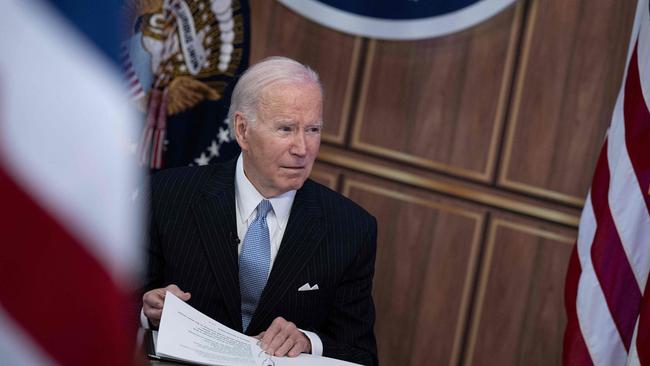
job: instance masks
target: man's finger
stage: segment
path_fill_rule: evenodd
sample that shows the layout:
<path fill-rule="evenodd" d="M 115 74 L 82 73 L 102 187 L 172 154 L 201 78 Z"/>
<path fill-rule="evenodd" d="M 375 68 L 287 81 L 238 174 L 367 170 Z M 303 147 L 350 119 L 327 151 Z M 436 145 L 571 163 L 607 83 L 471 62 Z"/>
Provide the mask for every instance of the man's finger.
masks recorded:
<path fill-rule="evenodd" d="M 185 292 L 180 289 L 177 285 L 173 284 L 166 286 L 165 290 L 170 292 L 182 300 L 185 301 L 190 300 L 188 299 L 192 296 L 189 292 Z"/>
<path fill-rule="evenodd" d="M 309 349 L 307 343 L 310 341 L 301 340 L 297 342 L 296 342 L 289 352 L 288 351 L 288 356 L 291 357 L 295 357 L 299 355 L 304 352 L 308 352 Z"/>
<path fill-rule="evenodd" d="M 277 349 L 273 354 L 278 357 L 282 357 L 286 355 L 295 345 L 296 343 L 292 337 L 287 337 L 284 341 Z"/>
<path fill-rule="evenodd" d="M 285 342 L 289 341 L 293 347 L 293 343 L 288 336 L 288 334 L 283 331 L 282 331 L 278 333 L 277 333 L 275 337 L 272 339 L 270 343 L 268 343 L 265 349 L 266 352 L 273 355 L 279 356 L 278 351 L 284 344 Z"/>
<path fill-rule="evenodd" d="M 178 286 L 174 284 L 171 284 L 166 287 L 165 286 L 165 290 L 170 292 L 177 296 L 182 295 L 180 294 L 184 293 Z"/>
<path fill-rule="evenodd" d="M 143 311 L 145 315 L 147 318 L 152 319 L 160 319 L 162 314 L 162 309 L 147 308 L 149 309 L 144 308 Z"/>
<path fill-rule="evenodd" d="M 261 348 L 267 351 L 267 347 L 271 344 L 276 335 L 281 329 L 281 323 L 285 320 L 278 316 L 272 323 L 269 327 L 264 333 L 261 339 Z"/>
<path fill-rule="evenodd" d="M 145 293 L 143 296 L 143 308 L 148 306 L 156 308 L 162 308 L 164 303 L 164 289 L 155 289 Z"/>
<path fill-rule="evenodd" d="M 298 337 L 302 335 L 294 323 L 287 321 L 281 317 L 277 317 L 272 323 L 262 341 L 262 347 L 267 353 L 279 356 L 284 356 L 293 346 L 298 338 Z"/>

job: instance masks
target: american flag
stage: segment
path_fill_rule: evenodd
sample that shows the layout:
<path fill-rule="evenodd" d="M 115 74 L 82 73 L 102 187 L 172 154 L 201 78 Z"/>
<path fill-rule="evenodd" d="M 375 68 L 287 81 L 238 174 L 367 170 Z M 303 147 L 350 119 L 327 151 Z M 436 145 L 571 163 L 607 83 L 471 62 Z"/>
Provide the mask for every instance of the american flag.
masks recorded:
<path fill-rule="evenodd" d="M 650 111 L 650 10 L 648 0 L 639 0 L 628 55 L 627 68 L 614 110 L 610 127 L 598 160 L 590 191 L 581 218 L 577 243 L 570 262 L 567 277 L 565 298 L 568 321 L 564 341 L 564 365 L 650 365 L 650 287 L 647 282 L 650 266 Z"/>
<path fill-rule="evenodd" d="M 119 70 L 119 20 L 121 5 L 118 1 L 81 2 L 46 0 L 3 0 L 0 15 L 0 174 L 0 365 L 7 365 L 126 365 L 134 362 L 136 316 L 130 294 L 140 261 L 139 232 L 141 211 L 133 198 L 135 190 L 141 182 L 134 153 L 128 151 L 132 140 L 135 144 L 139 128 L 137 117 L 131 113 Z"/>

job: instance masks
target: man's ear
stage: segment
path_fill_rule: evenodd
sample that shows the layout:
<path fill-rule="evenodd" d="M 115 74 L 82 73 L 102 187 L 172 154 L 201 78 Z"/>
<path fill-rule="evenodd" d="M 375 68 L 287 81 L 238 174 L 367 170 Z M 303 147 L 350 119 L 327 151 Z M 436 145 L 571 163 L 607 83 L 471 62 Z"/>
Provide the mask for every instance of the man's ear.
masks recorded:
<path fill-rule="evenodd" d="M 234 117 L 235 121 L 234 122 L 235 137 L 242 151 L 248 150 L 247 131 L 249 127 L 246 120 L 241 112 L 235 112 Z"/>

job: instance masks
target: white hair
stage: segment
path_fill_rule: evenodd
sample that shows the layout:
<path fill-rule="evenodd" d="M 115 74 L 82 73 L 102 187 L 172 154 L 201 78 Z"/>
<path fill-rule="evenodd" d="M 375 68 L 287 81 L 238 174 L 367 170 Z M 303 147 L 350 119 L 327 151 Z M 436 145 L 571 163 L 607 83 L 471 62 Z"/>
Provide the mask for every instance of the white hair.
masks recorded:
<path fill-rule="evenodd" d="M 249 123 L 253 124 L 256 121 L 258 104 L 265 89 L 273 85 L 288 84 L 313 84 L 318 86 L 322 94 L 322 86 L 317 73 L 307 66 L 287 57 L 274 56 L 267 58 L 252 66 L 248 70 L 242 74 L 233 91 L 228 116 L 228 124 L 232 138 L 235 136 L 235 125 L 234 117 L 236 112 L 241 112 Z"/>

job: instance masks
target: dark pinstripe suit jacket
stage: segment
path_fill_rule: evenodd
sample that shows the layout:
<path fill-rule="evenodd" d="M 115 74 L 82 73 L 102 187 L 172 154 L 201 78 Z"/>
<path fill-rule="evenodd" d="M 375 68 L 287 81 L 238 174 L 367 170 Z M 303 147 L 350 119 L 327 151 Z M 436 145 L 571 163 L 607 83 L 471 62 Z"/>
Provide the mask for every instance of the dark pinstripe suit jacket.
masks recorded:
<path fill-rule="evenodd" d="M 254 336 L 267 328 L 278 315 L 293 322 L 300 328 L 318 333 L 323 343 L 325 356 L 366 364 L 377 364 L 376 343 L 373 330 L 375 315 L 371 294 L 376 248 L 376 220 L 363 209 L 348 199 L 309 179 L 296 194 L 282 242 L 256 312 L 251 321 L 247 333 Z M 151 217 L 148 271 L 145 291 L 174 284 L 191 293 L 190 305 L 223 324 L 237 330 L 242 331 L 238 265 L 234 183 L 235 161 L 221 165 L 172 169 L 160 172 L 153 177 L 151 195 Z M 298 288 L 306 283 L 319 286 L 319 290 L 299 292 Z"/>

